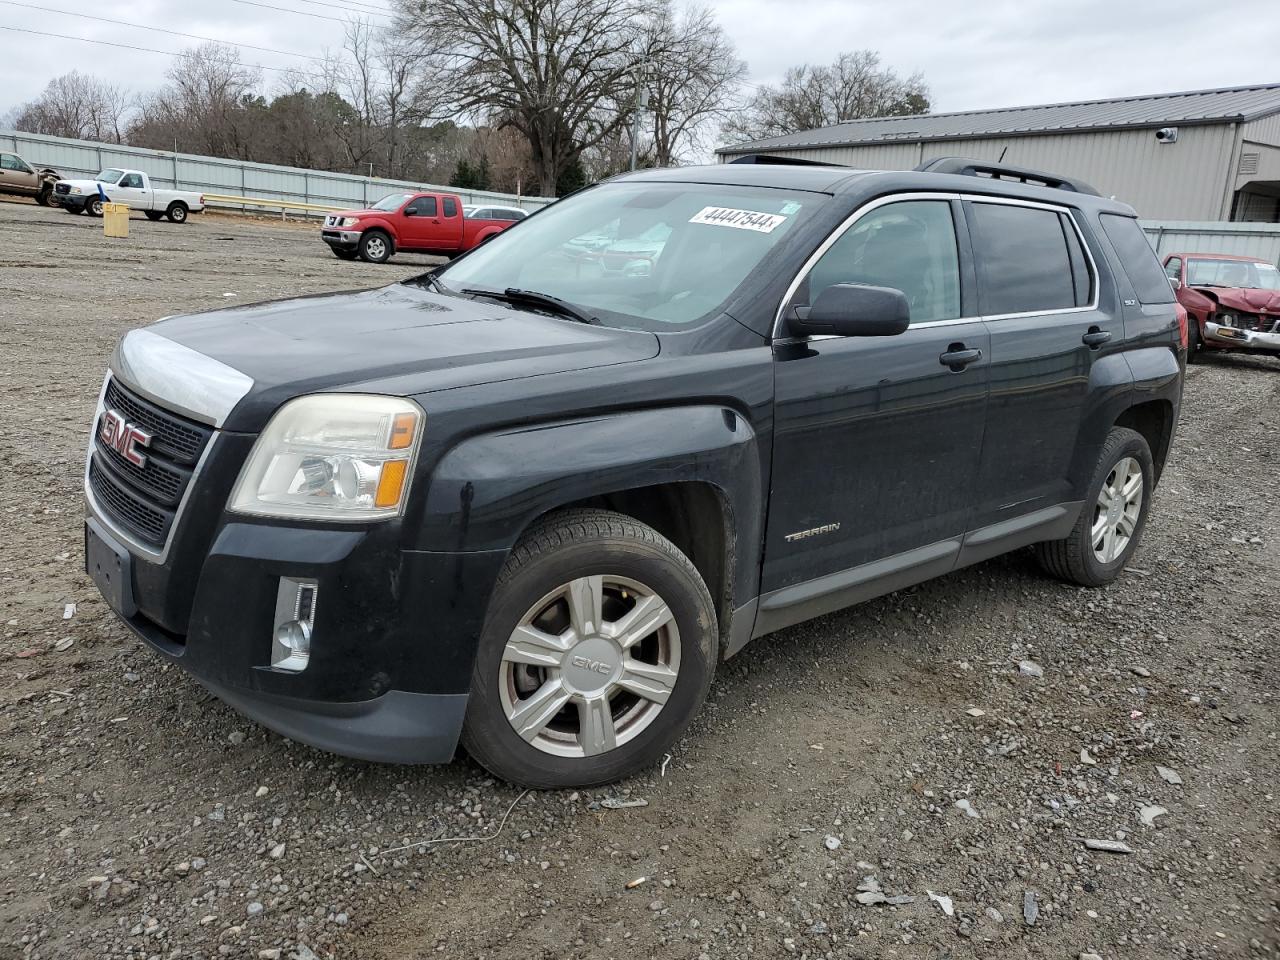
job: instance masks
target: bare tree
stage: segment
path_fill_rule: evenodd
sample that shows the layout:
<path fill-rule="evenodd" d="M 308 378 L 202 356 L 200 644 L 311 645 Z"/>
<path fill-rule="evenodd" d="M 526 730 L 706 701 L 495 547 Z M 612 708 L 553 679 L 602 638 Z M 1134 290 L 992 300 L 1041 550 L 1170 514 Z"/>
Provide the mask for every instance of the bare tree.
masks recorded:
<path fill-rule="evenodd" d="M 430 0 L 398 0 L 401 28 L 435 57 L 449 81 L 453 109 L 497 125 L 515 127 L 527 140 L 541 193 L 551 196 L 563 174 L 576 165 L 583 150 L 601 142 L 625 122 L 626 116 L 614 108 L 635 87 L 638 67 L 654 53 L 646 26 L 662 8 L 662 0 Z"/>
<path fill-rule="evenodd" d="M 669 6 L 652 22 L 649 46 L 653 54 L 644 71 L 651 122 L 652 149 L 650 158 L 655 166 L 669 166 L 681 161 L 688 151 L 700 145 L 714 121 L 726 119 L 737 102 L 748 69 L 708 7 L 691 7 L 678 14 Z"/>
<path fill-rule="evenodd" d="M 830 66 L 798 66 L 788 70 L 780 87 L 761 87 L 742 111 L 723 126 L 723 136 L 734 141 L 756 140 L 863 118 L 926 113 L 930 106 L 929 89 L 919 72 L 903 79 L 890 68 L 882 68 L 879 53 L 868 50 L 841 54 Z"/>
<path fill-rule="evenodd" d="M 130 141 L 158 147 L 170 147 L 175 140 L 185 149 L 220 156 L 250 159 L 253 152 L 252 137 L 261 126 L 253 124 L 250 108 L 256 105 L 265 110 L 265 101 L 253 102 L 261 79 L 258 68 L 242 64 L 235 48 L 215 43 L 206 43 L 183 52 L 169 69 L 167 86 L 142 102 L 142 117 L 130 132 Z"/>
<path fill-rule="evenodd" d="M 51 80 L 39 97 L 18 109 L 13 121 L 15 129 L 54 136 L 122 143 L 131 103 L 130 95 L 124 89 L 86 75 L 73 71 Z"/>

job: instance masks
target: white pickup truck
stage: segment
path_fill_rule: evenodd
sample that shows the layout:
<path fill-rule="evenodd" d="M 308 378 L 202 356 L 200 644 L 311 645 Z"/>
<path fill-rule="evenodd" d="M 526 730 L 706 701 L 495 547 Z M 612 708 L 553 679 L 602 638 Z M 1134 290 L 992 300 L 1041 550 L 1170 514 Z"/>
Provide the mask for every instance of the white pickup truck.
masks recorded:
<path fill-rule="evenodd" d="M 150 220 L 158 220 L 163 216 L 175 223 L 185 222 L 189 213 L 203 211 L 204 197 L 195 192 L 154 188 L 147 173 L 136 170 L 109 168 L 104 170 L 93 180 L 66 179 L 56 182 L 54 189 L 53 201 L 75 215 L 86 212 L 93 216 L 102 216 L 102 202 L 126 203 L 131 209 L 143 211 Z"/>

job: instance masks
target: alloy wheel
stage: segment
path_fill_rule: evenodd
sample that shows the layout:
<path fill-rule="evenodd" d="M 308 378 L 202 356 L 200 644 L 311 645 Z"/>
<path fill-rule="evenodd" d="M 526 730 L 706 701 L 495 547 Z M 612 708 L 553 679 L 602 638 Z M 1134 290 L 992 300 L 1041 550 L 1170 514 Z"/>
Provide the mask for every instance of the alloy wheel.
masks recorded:
<path fill-rule="evenodd" d="M 1096 502 L 1090 540 L 1096 558 L 1100 563 L 1109 564 L 1115 561 L 1126 549 L 1134 536 L 1141 513 L 1144 494 L 1144 480 L 1141 465 L 1132 457 L 1125 457 L 1116 463 L 1104 481 Z"/>
<path fill-rule="evenodd" d="M 366 242 L 365 249 L 369 257 L 375 259 L 382 259 L 386 253 L 386 247 L 385 243 L 381 238 L 373 237 Z"/>
<path fill-rule="evenodd" d="M 513 630 L 503 650 L 498 679 L 501 702 L 508 721 L 519 736 L 542 752 L 565 757 L 583 757 L 601 755 L 636 738 L 653 723 L 674 691 L 680 668 L 680 636 L 670 607 L 656 592 L 636 580 L 619 576 L 596 575 L 577 578 L 554 589 L 531 606 Z"/>

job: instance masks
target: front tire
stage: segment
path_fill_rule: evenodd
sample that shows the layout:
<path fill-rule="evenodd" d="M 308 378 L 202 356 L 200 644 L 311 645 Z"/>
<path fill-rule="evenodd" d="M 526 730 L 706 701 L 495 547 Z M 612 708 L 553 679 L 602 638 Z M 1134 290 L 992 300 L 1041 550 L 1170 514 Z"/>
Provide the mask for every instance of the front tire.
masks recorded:
<path fill-rule="evenodd" d="M 1188 336 L 1187 359 L 1188 363 L 1200 363 L 1203 359 L 1204 348 L 1198 320 L 1193 316 L 1188 316 Z"/>
<path fill-rule="evenodd" d="M 174 201 L 168 207 L 165 212 L 165 216 L 173 223 L 178 224 L 186 222 L 188 215 L 188 209 L 186 205 L 180 201 Z"/>
<path fill-rule="evenodd" d="M 1047 572 L 1058 578 L 1084 586 L 1101 586 L 1116 580 L 1139 544 L 1149 512 L 1155 476 L 1153 459 L 1145 437 L 1131 429 L 1117 427 L 1112 429 L 1102 449 L 1089 490 L 1089 496 L 1070 535 L 1066 539 L 1036 544 L 1038 559 Z"/>
<path fill-rule="evenodd" d="M 103 201 L 99 198 L 92 198 L 85 203 L 84 208 L 84 212 L 94 217 L 99 218 L 103 217 Z"/>
<path fill-rule="evenodd" d="M 718 636 L 715 609 L 708 589 L 688 557 L 655 530 L 622 514 L 600 510 L 572 510 L 550 516 L 530 530 L 513 549 L 500 574 L 480 638 L 462 740 L 469 753 L 492 773 L 512 782 L 536 788 L 590 787 L 614 781 L 654 764 L 681 735 L 703 703 L 713 677 Z"/>
<path fill-rule="evenodd" d="M 363 233 L 359 242 L 358 249 L 360 257 L 367 262 L 378 264 L 385 263 L 391 256 L 393 251 L 392 242 L 389 236 L 381 230 L 370 230 Z"/>
<path fill-rule="evenodd" d="M 47 185 L 40 189 L 35 196 L 35 200 L 38 205 L 47 207 L 51 205 L 51 198 L 53 194 L 52 186 Z"/>

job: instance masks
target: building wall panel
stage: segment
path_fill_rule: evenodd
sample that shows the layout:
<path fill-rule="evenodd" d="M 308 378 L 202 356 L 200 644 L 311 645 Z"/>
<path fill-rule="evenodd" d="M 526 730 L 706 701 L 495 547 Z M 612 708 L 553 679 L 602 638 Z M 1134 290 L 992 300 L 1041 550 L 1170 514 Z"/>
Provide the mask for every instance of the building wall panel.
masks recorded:
<path fill-rule="evenodd" d="M 775 152 L 780 155 L 839 163 L 865 169 L 911 169 L 923 161 L 946 156 L 961 156 L 1009 163 L 1082 179 L 1107 196 L 1113 196 L 1135 207 L 1140 216 L 1190 220 L 1225 219 L 1231 209 L 1227 175 L 1232 169 L 1235 128 L 1227 124 L 1181 127 L 1177 143 L 1159 144 L 1151 130 L 955 139 L 942 142 L 876 144 Z"/>

